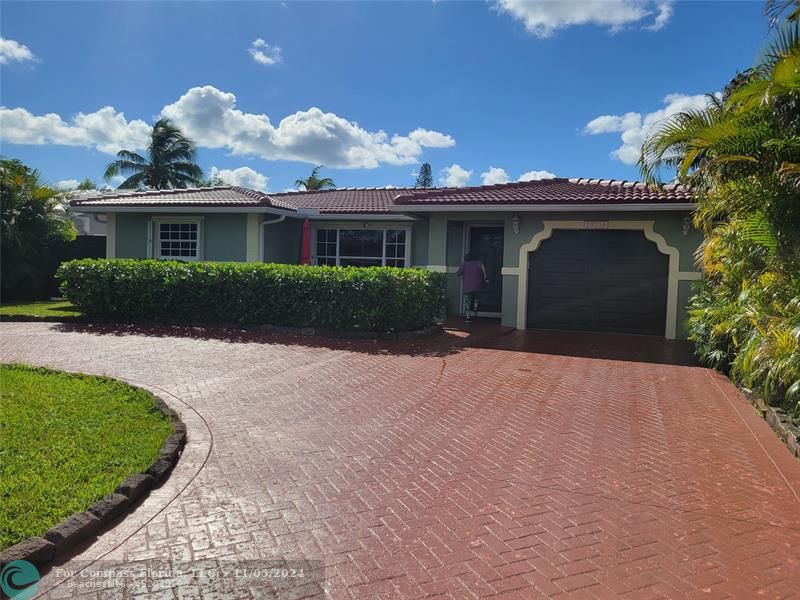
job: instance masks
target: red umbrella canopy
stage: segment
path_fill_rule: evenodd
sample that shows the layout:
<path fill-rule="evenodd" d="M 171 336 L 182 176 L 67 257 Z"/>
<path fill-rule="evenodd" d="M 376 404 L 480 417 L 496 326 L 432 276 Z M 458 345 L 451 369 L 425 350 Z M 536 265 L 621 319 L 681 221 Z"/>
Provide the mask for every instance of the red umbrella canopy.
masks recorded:
<path fill-rule="evenodd" d="M 311 264 L 311 227 L 310 222 L 307 218 L 303 223 L 301 236 L 300 255 L 300 264 L 307 265 Z"/>

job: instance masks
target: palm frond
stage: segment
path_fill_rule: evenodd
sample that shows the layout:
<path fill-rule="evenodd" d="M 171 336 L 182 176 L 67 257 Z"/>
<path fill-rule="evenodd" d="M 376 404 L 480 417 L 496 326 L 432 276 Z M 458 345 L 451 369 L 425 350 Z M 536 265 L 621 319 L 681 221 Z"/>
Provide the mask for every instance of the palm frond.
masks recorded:
<path fill-rule="evenodd" d="M 744 239 L 757 244 L 765 248 L 772 254 L 776 251 L 778 244 L 777 238 L 766 218 L 762 213 L 756 213 L 751 215 L 748 219 L 739 222 L 739 228 Z"/>
<path fill-rule="evenodd" d="M 769 21 L 770 27 L 774 27 L 783 20 L 790 22 L 795 22 L 800 20 L 800 2 L 797 0 L 766 0 L 763 12 Z"/>
<path fill-rule="evenodd" d="M 118 187 L 118 189 L 137 189 L 145 186 L 147 176 L 145 172 L 140 172 L 132 175 L 123 181 Z"/>
<path fill-rule="evenodd" d="M 120 150 L 117 154 L 118 159 L 127 161 L 133 163 L 144 165 L 148 164 L 148 160 L 137 153 L 131 151 L 125 150 Z"/>

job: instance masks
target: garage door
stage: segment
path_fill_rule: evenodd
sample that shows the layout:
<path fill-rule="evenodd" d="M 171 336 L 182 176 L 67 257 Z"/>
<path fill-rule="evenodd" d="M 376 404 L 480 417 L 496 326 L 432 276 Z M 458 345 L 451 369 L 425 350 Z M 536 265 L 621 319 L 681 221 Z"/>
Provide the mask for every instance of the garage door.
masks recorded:
<path fill-rule="evenodd" d="M 528 303 L 528 326 L 538 328 L 664 335 L 668 273 L 668 257 L 658 251 L 655 244 L 645 238 L 641 231 L 588 231 L 556 230 L 548 240 L 543 241 L 538 250 L 529 254 Z"/>

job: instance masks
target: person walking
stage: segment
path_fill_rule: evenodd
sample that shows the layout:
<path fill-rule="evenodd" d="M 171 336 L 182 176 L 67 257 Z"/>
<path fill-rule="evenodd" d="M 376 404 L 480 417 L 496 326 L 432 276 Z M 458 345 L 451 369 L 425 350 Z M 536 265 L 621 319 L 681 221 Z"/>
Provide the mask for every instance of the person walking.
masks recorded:
<path fill-rule="evenodd" d="M 488 283 L 485 267 L 474 253 L 468 252 L 465 257 L 464 261 L 458 270 L 457 275 L 462 278 L 462 292 L 464 296 L 465 310 L 465 318 L 466 322 L 470 322 L 470 312 L 477 312 L 478 304 L 477 299 L 477 295 L 481 288 Z"/>

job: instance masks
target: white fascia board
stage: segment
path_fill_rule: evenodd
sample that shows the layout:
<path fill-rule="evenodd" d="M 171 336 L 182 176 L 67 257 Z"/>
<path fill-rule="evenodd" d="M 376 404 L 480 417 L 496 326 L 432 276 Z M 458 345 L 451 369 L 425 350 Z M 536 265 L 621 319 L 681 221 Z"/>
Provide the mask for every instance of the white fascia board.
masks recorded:
<path fill-rule="evenodd" d="M 212 206 L 207 207 L 201 206 L 137 206 L 113 205 L 101 206 L 97 205 L 87 206 L 80 206 L 68 207 L 68 211 L 73 212 L 112 213 L 118 212 L 131 213 L 162 213 L 166 214 L 189 213 L 195 214 L 202 213 L 263 213 L 301 217 L 313 216 L 318 214 L 314 211 L 290 211 L 278 208 L 258 206 L 250 207 L 234 206 L 236 207 Z"/>
<path fill-rule="evenodd" d="M 696 208 L 696 203 L 647 204 L 641 203 L 639 204 L 542 204 L 538 205 L 522 204 L 516 205 L 502 204 L 466 205 L 462 204 L 425 206 L 421 205 L 392 205 L 389 210 L 399 212 L 615 212 L 638 211 L 690 211 Z"/>
<path fill-rule="evenodd" d="M 400 214 L 380 214 L 370 213 L 366 214 L 360 213 L 327 213 L 323 214 L 318 214 L 312 217 L 312 220 L 327 220 L 350 221 L 415 221 L 419 219 L 412 216 Z"/>

